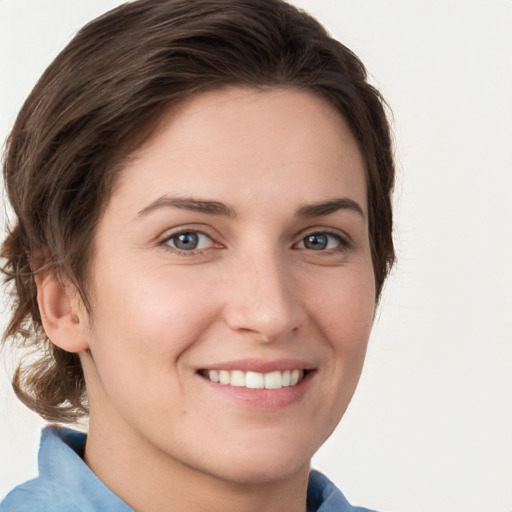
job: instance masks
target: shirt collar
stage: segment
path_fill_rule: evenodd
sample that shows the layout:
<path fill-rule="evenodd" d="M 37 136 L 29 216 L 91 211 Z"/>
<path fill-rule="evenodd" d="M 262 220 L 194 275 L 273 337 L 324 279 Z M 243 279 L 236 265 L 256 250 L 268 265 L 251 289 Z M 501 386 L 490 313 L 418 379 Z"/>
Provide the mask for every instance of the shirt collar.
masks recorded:
<path fill-rule="evenodd" d="M 43 430 L 39 455 L 39 474 L 41 479 L 46 481 L 46 485 L 51 486 L 54 495 L 59 496 L 82 512 L 91 512 L 100 510 L 104 512 L 135 512 L 116 495 L 91 471 L 82 459 L 85 446 L 86 434 L 62 427 L 50 426 Z M 339 489 L 328 479 L 322 474 L 317 471 L 311 471 L 308 484 L 307 503 L 308 511 L 315 512 L 372 512 L 365 509 L 351 506 Z"/>
<path fill-rule="evenodd" d="M 85 445 L 86 435 L 80 432 L 61 427 L 50 426 L 43 430 L 39 455 L 39 470 L 40 478 L 46 480 L 48 485 L 53 486 L 55 495 L 66 494 L 66 500 L 82 512 L 102 510 L 104 512 L 132 512 L 134 511 L 106 486 L 88 467 L 82 459 Z"/>

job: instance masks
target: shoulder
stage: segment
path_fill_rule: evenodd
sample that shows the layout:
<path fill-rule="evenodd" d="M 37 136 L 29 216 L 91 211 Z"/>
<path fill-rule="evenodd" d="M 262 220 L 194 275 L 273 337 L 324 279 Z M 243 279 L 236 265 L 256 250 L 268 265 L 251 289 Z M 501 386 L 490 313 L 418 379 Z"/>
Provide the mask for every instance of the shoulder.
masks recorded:
<path fill-rule="evenodd" d="M 84 442 L 85 435 L 67 429 L 56 427 L 47 427 L 42 434 L 39 455 L 39 476 L 34 479 L 20 485 L 10 492 L 0 504 L 0 512 L 51 512 L 56 511 L 63 512 L 76 510 L 72 503 L 66 504 L 66 491 L 58 485 L 58 481 L 55 477 L 54 467 L 67 466 L 70 453 L 77 455 L 75 450 L 79 450 L 79 444 Z"/>
<path fill-rule="evenodd" d="M 365 508 L 352 506 L 341 492 L 328 478 L 318 471 L 313 470 L 310 474 L 308 489 L 308 510 L 313 512 L 376 512 Z"/>
<path fill-rule="evenodd" d="M 64 512 L 72 509 L 65 506 L 54 492 L 51 486 L 37 478 L 21 485 L 17 487 L 7 495 L 0 505 L 0 512 L 51 512 L 55 511 Z"/>
<path fill-rule="evenodd" d="M 21 485 L 12 490 L 0 505 L 0 512 L 95 512 L 99 511 L 120 512 L 134 512 L 129 507 L 106 487 L 90 470 L 82 460 L 83 451 L 86 438 L 85 434 L 60 427 L 48 427 L 43 431 L 39 456 L 39 476 L 35 479 Z"/>

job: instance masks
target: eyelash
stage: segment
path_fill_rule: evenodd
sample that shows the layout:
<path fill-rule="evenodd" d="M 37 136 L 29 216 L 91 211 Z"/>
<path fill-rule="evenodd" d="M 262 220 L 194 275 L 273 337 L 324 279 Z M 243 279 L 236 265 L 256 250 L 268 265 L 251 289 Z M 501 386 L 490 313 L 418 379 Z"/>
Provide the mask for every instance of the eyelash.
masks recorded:
<path fill-rule="evenodd" d="M 352 247 L 351 241 L 346 237 L 344 237 L 337 232 L 324 229 L 322 230 L 315 230 L 303 235 L 300 240 L 292 246 L 299 250 L 304 250 L 313 253 L 321 253 L 325 255 L 330 254 L 338 254 L 346 251 Z M 191 257 L 192 256 L 200 256 L 213 247 L 186 250 L 173 247 L 169 244 L 170 241 L 182 235 L 197 235 L 207 237 L 210 241 L 211 245 L 215 246 L 216 243 L 211 236 L 204 232 L 196 229 L 184 229 L 167 236 L 158 243 L 163 249 L 179 256 Z M 304 244 L 306 239 L 313 236 L 325 236 L 333 238 L 337 240 L 337 246 L 333 248 L 323 249 L 317 251 L 304 247 L 298 248 L 297 245 Z M 217 244 L 217 248 L 222 248 L 221 244 Z"/>
<path fill-rule="evenodd" d="M 177 232 L 172 233 L 160 241 L 158 245 L 162 247 L 163 249 L 173 253 L 179 256 L 183 256 L 187 257 L 194 256 L 198 256 L 202 255 L 212 247 L 208 247 L 203 249 L 196 249 L 186 250 L 180 249 L 176 247 L 173 247 L 168 243 L 172 240 L 182 235 L 197 235 L 207 237 L 210 241 L 212 245 L 216 245 L 215 242 L 211 236 L 204 232 L 196 229 L 184 229 Z"/>
<path fill-rule="evenodd" d="M 338 254 L 346 251 L 352 247 L 352 243 L 348 238 L 343 236 L 338 232 L 331 231 L 327 229 L 322 229 L 318 230 L 314 230 L 306 234 L 302 237 L 298 243 L 294 244 L 296 246 L 301 243 L 303 244 L 305 240 L 309 237 L 315 236 L 325 236 L 330 237 L 336 239 L 338 245 L 334 248 L 324 249 L 317 251 L 310 249 L 311 252 L 316 252 L 326 254 Z M 305 247 L 300 250 L 309 250 Z"/>

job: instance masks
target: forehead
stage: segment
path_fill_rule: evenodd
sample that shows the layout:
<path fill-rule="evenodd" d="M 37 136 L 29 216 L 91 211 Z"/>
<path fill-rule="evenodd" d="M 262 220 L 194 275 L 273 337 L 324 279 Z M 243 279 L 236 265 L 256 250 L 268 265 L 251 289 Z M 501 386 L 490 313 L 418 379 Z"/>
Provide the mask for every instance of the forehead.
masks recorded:
<path fill-rule="evenodd" d="M 196 94 L 173 106 L 162 118 L 150 137 L 132 156 L 112 199 L 124 194 L 138 195 L 141 202 L 148 201 L 156 195 L 170 192 L 180 195 L 219 195 L 227 199 L 246 201 L 253 197 L 273 197 L 277 200 L 281 194 L 295 194 L 300 201 L 327 199 L 329 195 L 347 190 L 362 204 L 366 203 L 365 165 L 357 144 L 346 122 L 337 110 L 325 100 L 309 92 L 287 88 L 257 89 L 236 87 Z M 337 184 L 341 191 L 331 191 L 333 184 Z M 326 196 L 308 198 L 307 195 Z"/>

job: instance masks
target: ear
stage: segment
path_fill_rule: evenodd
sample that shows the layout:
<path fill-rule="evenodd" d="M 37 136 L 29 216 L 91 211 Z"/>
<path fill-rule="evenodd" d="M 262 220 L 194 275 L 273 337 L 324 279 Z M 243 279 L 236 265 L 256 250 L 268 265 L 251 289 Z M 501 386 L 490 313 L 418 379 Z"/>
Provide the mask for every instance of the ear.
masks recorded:
<path fill-rule="evenodd" d="M 74 286 L 65 279 L 60 279 L 53 270 L 49 269 L 44 271 L 36 273 L 34 277 L 37 289 L 37 301 L 44 330 L 51 341 L 57 346 L 66 351 L 76 353 L 84 351 L 89 348 L 87 321 L 88 317 L 79 294 Z"/>

